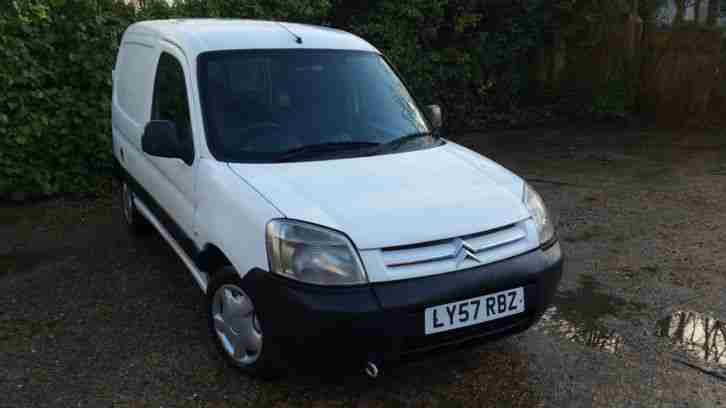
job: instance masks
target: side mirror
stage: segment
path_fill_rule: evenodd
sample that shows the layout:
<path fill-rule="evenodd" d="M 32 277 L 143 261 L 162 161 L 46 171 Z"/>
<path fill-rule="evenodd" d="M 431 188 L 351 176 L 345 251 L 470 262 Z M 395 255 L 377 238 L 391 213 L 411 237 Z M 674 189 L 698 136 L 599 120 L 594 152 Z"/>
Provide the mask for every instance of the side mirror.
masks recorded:
<path fill-rule="evenodd" d="M 142 150 L 147 154 L 158 157 L 171 158 L 178 158 L 182 160 L 187 164 L 191 164 L 193 159 L 179 142 L 178 132 L 175 123 L 171 121 L 161 120 L 152 120 L 146 125 L 142 139 Z"/>
<path fill-rule="evenodd" d="M 439 105 L 427 105 L 426 108 L 426 112 L 429 120 L 432 126 L 437 130 L 443 127 L 442 110 Z"/>

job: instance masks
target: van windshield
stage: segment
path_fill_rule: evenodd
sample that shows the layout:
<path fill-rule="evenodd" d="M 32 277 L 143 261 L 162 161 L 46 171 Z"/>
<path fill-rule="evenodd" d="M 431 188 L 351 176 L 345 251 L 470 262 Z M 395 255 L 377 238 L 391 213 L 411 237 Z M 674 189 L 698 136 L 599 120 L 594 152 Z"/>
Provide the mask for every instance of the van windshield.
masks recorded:
<path fill-rule="evenodd" d="M 218 160 L 240 162 L 271 162 L 312 160 L 380 154 L 432 147 L 443 142 L 432 135 L 430 127 L 403 84 L 392 69 L 380 55 L 370 52 L 327 50 L 246 50 L 202 53 L 199 60 L 199 79 L 205 127 L 210 148 Z"/>

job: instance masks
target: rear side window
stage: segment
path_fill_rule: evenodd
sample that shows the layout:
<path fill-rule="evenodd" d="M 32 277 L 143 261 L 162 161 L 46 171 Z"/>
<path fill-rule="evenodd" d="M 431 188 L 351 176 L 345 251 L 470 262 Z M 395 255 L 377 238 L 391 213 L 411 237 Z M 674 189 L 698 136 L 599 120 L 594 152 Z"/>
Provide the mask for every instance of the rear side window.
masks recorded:
<path fill-rule="evenodd" d="M 120 108 L 137 124 L 142 125 L 148 120 L 146 107 L 152 80 L 148 79 L 148 73 L 153 71 L 156 60 L 156 52 L 153 47 L 141 43 L 131 42 L 123 43 L 119 52 L 117 68 L 118 76 L 116 86 L 117 97 Z"/>
<path fill-rule="evenodd" d="M 159 60 L 154 87 L 151 118 L 153 120 L 167 120 L 175 123 L 182 144 L 189 148 L 193 147 L 189 109 L 184 71 L 178 60 L 173 56 L 167 53 L 162 53 Z"/>

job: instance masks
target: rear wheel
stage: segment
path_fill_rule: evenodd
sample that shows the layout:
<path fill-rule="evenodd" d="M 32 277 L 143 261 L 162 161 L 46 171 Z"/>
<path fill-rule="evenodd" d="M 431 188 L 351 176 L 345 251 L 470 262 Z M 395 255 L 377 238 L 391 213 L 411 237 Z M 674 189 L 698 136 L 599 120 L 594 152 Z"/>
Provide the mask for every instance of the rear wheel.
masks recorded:
<path fill-rule="evenodd" d="M 217 273 L 208 289 L 207 296 L 207 308 L 209 329 L 216 347 L 224 359 L 230 364 L 248 374 L 263 378 L 273 378 L 279 376 L 283 366 L 279 352 L 279 348 L 272 339 L 264 336 L 263 331 L 264 324 L 255 306 L 252 288 L 246 288 L 236 272 L 231 266 L 225 266 Z"/>
<path fill-rule="evenodd" d="M 126 181 L 122 181 L 121 190 L 121 202 L 124 221 L 128 228 L 135 234 L 141 234 L 146 233 L 151 229 L 149 223 L 144 216 L 140 213 L 136 207 L 134 199 L 135 198 L 134 194 L 131 190 Z"/>

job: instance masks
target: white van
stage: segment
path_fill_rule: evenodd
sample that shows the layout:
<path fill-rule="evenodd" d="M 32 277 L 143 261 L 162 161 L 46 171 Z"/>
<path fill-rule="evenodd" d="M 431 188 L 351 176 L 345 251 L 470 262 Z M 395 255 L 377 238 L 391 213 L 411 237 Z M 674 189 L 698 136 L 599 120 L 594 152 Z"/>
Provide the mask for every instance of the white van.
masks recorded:
<path fill-rule="evenodd" d="M 123 216 L 134 232 L 153 226 L 168 241 L 206 295 L 210 333 L 225 359 L 248 373 L 267 376 L 278 372 L 290 361 L 349 362 L 363 366 L 373 377 L 382 363 L 515 333 L 530 327 L 541 315 L 552 298 L 561 275 L 562 256 L 551 219 L 540 196 L 520 178 L 490 160 L 440 136 L 441 110 L 433 105 L 422 110 L 385 57 L 369 43 L 348 33 L 328 28 L 289 23 L 231 20 L 172 20 L 135 23 L 124 33 L 114 72 L 112 109 L 113 149 L 122 182 Z"/>

